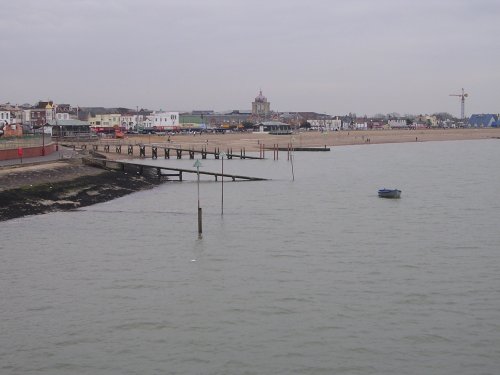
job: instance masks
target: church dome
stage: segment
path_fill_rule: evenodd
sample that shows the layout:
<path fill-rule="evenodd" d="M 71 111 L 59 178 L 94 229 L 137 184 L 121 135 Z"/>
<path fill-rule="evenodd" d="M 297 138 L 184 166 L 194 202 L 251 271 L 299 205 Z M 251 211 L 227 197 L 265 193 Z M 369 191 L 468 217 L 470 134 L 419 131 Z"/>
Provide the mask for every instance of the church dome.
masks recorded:
<path fill-rule="evenodd" d="M 266 97 L 262 95 L 262 91 L 261 89 L 259 95 L 255 98 L 255 102 L 260 102 L 262 103 L 267 102 L 267 98 Z"/>

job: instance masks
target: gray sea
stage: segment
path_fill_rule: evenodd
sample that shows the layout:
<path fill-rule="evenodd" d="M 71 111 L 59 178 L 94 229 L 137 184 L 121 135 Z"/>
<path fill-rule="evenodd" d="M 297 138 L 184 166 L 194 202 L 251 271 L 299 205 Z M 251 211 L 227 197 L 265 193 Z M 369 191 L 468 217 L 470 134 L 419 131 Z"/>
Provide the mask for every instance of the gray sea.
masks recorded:
<path fill-rule="evenodd" d="M 0 374 L 441 374 L 500 374 L 500 140 L 482 140 L 336 147 L 329 152 L 294 152 L 293 172 L 284 152 L 276 162 L 268 152 L 266 160 L 224 160 L 224 172 L 272 178 L 261 182 L 224 182 L 224 211 L 221 215 L 222 182 L 202 176 L 199 186 L 200 204 L 203 210 L 203 237 L 197 238 L 197 183 L 195 175 L 182 182 L 168 182 L 154 189 L 79 210 L 28 217 L 0 223 Z M 401 188 L 402 196 L 399 201 L 377 198 L 378 188 Z M 193 168 L 193 160 L 159 160 L 144 163 Z M 221 160 L 202 160 L 202 170 L 221 171 Z"/>

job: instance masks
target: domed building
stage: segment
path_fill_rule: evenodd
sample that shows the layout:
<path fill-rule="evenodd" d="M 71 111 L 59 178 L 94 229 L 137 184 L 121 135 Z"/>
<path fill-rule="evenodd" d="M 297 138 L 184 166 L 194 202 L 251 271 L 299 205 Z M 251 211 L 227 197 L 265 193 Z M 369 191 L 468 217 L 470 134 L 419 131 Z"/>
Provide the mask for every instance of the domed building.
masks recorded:
<path fill-rule="evenodd" d="M 264 117 L 268 117 L 270 113 L 270 102 L 268 102 L 267 98 L 262 94 L 262 90 L 261 89 L 259 94 L 252 103 L 252 115 L 255 116 Z"/>

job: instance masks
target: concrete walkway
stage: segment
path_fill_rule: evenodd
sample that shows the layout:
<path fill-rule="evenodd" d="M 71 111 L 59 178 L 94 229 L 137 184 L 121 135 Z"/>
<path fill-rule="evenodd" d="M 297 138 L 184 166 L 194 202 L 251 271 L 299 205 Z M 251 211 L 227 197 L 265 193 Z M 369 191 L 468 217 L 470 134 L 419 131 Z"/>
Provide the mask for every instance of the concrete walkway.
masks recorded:
<path fill-rule="evenodd" d="M 59 151 L 54 152 L 50 155 L 18 159 L 0 160 L 0 167 L 7 166 L 18 166 L 28 164 L 32 164 L 41 163 L 60 160 L 63 159 L 74 158 L 78 156 L 78 152 L 70 148 L 59 146 Z"/>

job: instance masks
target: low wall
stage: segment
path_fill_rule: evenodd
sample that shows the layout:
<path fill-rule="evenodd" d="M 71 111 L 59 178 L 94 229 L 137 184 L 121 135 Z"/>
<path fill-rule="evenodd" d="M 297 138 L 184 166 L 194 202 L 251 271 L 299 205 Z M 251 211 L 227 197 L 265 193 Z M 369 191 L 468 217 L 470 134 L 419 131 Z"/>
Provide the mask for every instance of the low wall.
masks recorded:
<path fill-rule="evenodd" d="M 23 153 L 22 157 L 23 159 L 28 158 L 44 156 L 49 155 L 58 150 L 58 145 L 54 143 L 43 146 L 29 147 L 22 148 Z M 18 148 L 11 149 L 0 149 L 0 160 L 4 160 L 19 159 L 20 157 L 18 153 Z"/>

